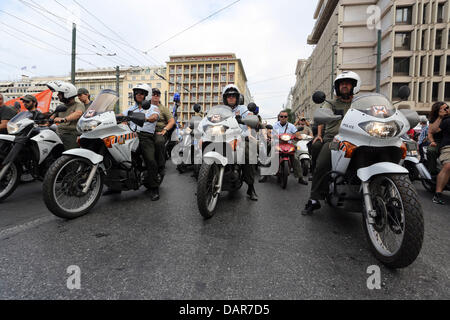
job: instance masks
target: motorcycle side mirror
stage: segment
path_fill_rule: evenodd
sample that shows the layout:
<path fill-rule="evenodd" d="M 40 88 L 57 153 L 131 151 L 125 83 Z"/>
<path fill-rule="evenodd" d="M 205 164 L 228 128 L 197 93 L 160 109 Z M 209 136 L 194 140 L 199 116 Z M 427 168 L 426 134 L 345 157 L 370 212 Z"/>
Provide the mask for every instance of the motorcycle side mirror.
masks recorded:
<path fill-rule="evenodd" d="M 253 129 L 257 129 L 259 122 L 259 118 L 257 116 L 253 115 L 249 115 L 244 119 L 241 120 L 242 123 L 248 126 Z"/>
<path fill-rule="evenodd" d="M 142 107 L 144 110 L 149 110 L 151 107 L 151 102 L 147 100 L 143 102 Z"/>
<path fill-rule="evenodd" d="M 416 111 L 409 109 L 400 109 L 399 111 L 405 116 L 408 121 L 410 125 L 410 128 L 414 128 L 415 127 L 420 123 L 420 119 L 419 115 Z"/>
<path fill-rule="evenodd" d="M 315 104 L 320 104 L 324 103 L 326 99 L 326 95 L 325 93 L 321 91 L 318 91 L 314 93 L 312 99 Z"/>
<path fill-rule="evenodd" d="M 130 115 L 129 113 L 129 118 L 131 122 L 135 123 L 138 126 L 142 128 L 145 122 L 145 114 L 143 113 L 137 112 L 139 113 L 133 113 Z"/>
<path fill-rule="evenodd" d="M 239 104 L 242 105 L 246 104 L 245 103 L 245 99 L 243 95 L 241 93 L 239 99 Z"/>
<path fill-rule="evenodd" d="M 398 97 L 403 101 L 408 99 L 411 93 L 409 86 L 402 86 L 399 90 Z"/>
<path fill-rule="evenodd" d="M 199 104 L 195 104 L 193 108 L 194 110 L 194 112 L 199 113 L 201 110 L 201 106 Z"/>
<path fill-rule="evenodd" d="M 317 108 L 314 114 L 314 122 L 317 124 L 326 124 L 331 122 L 340 120 L 342 119 L 342 115 L 335 115 L 332 110 L 324 108 Z"/>
<path fill-rule="evenodd" d="M 67 112 L 65 111 L 67 111 L 67 107 L 64 105 L 58 105 L 53 113 Z"/>
<path fill-rule="evenodd" d="M 257 109 L 257 108 L 256 104 L 252 102 L 253 103 L 249 103 L 247 108 L 250 112 L 255 113 Z"/>

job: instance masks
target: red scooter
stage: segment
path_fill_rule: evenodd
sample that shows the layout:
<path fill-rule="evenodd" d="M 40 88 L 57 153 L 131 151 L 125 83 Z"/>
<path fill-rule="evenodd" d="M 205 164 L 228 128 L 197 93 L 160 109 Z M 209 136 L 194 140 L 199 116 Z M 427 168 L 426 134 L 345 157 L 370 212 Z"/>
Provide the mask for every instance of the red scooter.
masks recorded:
<path fill-rule="evenodd" d="M 287 185 L 288 177 L 293 166 L 292 162 L 295 155 L 296 148 L 293 142 L 294 139 L 296 139 L 296 136 L 291 134 L 279 134 L 278 137 L 279 144 L 276 147 L 276 151 L 279 155 L 279 169 L 277 174 L 278 180 L 280 183 L 282 188 L 286 189 Z"/>

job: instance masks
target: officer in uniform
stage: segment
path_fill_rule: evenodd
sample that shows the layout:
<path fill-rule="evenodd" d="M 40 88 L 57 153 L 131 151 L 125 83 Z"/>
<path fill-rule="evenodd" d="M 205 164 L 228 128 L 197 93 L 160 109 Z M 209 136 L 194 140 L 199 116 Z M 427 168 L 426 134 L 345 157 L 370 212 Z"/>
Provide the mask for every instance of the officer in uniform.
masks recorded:
<path fill-rule="evenodd" d="M 147 181 L 152 201 L 156 201 L 160 199 L 159 192 L 159 183 L 157 177 L 158 170 L 155 155 L 155 135 L 156 125 L 160 115 L 159 107 L 152 105 L 147 111 L 142 107 L 146 97 L 151 93 L 151 88 L 145 84 L 141 84 L 133 87 L 133 93 L 136 104 L 124 112 L 123 113 L 124 116 L 128 116 L 130 112 L 137 113 L 144 113 L 146 119 L 143 127 L 139 127 L 133 123 L 130 124 L 131 129 L 138 132 L 140 146 L 147 169 Z"/>
<path fill-rule="evenodd" d="M 77 123 L 79 119 L 85 111 L 85 107 L 82 103 L 74 101 L 78 93 L 78 92 L 75 86 L 70 83 L 59 81 L 52 81 L 47 84 L 47 87 L 54 92 L 58 92 L 58 99 L 67 107 L 67 111 L 57 113 L 51 117 L 55 123 L 58 123 L 57 132 L 63 143 L 66 150 L 78 148 L 77 139 L 79 135 L 76 128 Z"/>
<path fill-rule="evenodd" d="M 341 124 L 341 120 L 329 123 L 324 127 L 325 131 L 324 135 L 319 125 L 318 135 L 314 144 L 313 148 L 318 155 L 316 164 L 316 168 L 313 175 L 311 193 L 310 198 L 301 214 L 305 215 L 311 215 L 316 210 L 321 209 L 320 200 L 325 200 L 325 196 L 328 191 L 328 180 L 326 176 L 330 172 L 332 167 L 331 162 L 331 155 L 330 144 L 338 133 Z M 344 116 L 349 109 L 353 100 L 353 96 L 360 92 L 361 84 L 361 80 L 358 74 L 346 71 L 337 77 L 334 83 L 336 98 L 331 106 L 327 101 L 322 107 L 331 110 L 336 114 Z M 320 140 L 320 144 L 316 143 Z"/>
<path fill-rule="evenodd" d="M 156 160 L 160 177 L 159 179 L 163 178 L 165 174 L 166 152 L 166 145 L 167 141 L 171 138 L 171 134 L 175 125 L 175 120 L 173 116 L 168 107 L 164 106 L 160 103 L 161 93 L 158 88 L 153 88 L 152 91 L 151 104 L 159 108 L 160 114 L 159 119 L 156 124 L 155 144 L 156 152 L 155 150 Z"/>

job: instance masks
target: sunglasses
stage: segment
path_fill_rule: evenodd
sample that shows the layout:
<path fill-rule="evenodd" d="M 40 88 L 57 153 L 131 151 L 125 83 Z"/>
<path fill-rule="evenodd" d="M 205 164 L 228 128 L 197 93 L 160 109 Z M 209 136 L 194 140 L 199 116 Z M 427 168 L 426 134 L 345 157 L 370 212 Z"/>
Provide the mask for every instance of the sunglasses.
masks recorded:
<path fill-rule="evenodd" d="M 280 118 L 288 118 L 288 116 L 280 116 Z"/>
<path fill-rule="evenodd" d="M 158 96 L 158 97 L 162 95 L 159 93 L 153 93 L 152 96 Z"/>
<path fill-rule="evenodd" d="M 448 105 L 447 107 L 443 109 L 443 111 L 447 111 L 450 110 L 450 108 Z"/>

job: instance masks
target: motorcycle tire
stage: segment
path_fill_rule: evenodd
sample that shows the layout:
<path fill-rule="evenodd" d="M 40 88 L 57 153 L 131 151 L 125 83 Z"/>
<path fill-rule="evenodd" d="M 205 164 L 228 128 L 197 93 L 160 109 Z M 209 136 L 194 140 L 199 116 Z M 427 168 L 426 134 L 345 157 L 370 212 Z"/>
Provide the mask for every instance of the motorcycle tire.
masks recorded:
<path fill-rule="evenodd" d="M 7 185 L 3 189 L 3 185 L 0 184 L 0 202 L 4 201 L 6 199 L 15 191 L 19 184 L 21 179 L 20 178 L 22 174 L 21 170 L 21 166 L 13 162 L 7 172 L 4 178 L 6 177 L 10 174 L 12 175 L 8 181 Z"/>
<path fill-rule="evenodd" d="M 433 194 L 436 192 L 436 182 L 434 180 L 422 179 L 421 182 L 426 191 L 427 191 Z"/>
<path fill-rule="evenodd" d="M 394 185 L 398 192 L 401 198 L 401 205 L 403 213 L 402 219 L 398 220 L 398 215 L 396 218 L 398 223 L 403 224 L 403 237 L 400 245 L 394 254 L 383 254 L 374 242 L 373 234 L 369 229 L 369 224 L 364 213 L 363 218 L 363 227 L 371 250 L 377 259 L 390 269 L 404 268 L 410 265 L 415 261 L 421 250 L 424 236 L 424 228 L 423 211 L 419 201 L 417 193 L 413 185 L 409 179 L 408 175 L 394 174 L 376 177 L 370 182 L 371 186 L 371 195 L 373 192 L 372 186 L 379 181 L 387 180 Z M 391 229 L 395 227 L 386 223 L 385 228 Z M 394 221 L 391 214 L 385 221 Z M 371 225 L 371 228 L 376 228 Z M 390 202 L 393 198 L 391 196 Z"/>
<path fill-rule="evenodd" d="M 301 166 L 303 174 L 303 177 L 308 177 L 309 172 L 311 167 L 311 161 L 308 159 L 305 159 L 301 160 Z"/>
<path fill-rule="evenodd" d="M 288 179 L 290 170 L 288 161 L 284 161 L 281 165 L 281 185 L 282 189 L 286 189 L 287 187 Z"/>
<path fill-rule="evenodd" d="M 201 165 L 198 178 L 197 187 L 197 203 L 200 213 L 204 219 L 209 219 L 213 217 L 218 200 L 219 195 L 214 195 L 214 187 L 219 177 L 219 171 L 216 164 L 209 165 L 205 163 Z"/>
<path fill-rule="evenodd" d="M 97 170 L 96 176 L 97 180 L 95 185 L 96 187 L 89 203 L 84 209 L 70 211 L 62 207 L 55 198 L 55 190 L 54 186 L 57 179 L 64 168 L 73 161 L 79 161 L 88 165 L 92 165 L 89 160 L 82 158 L 70 156 L 61 156 L 49 169 L 44 177 L 43 186 L 43 195 L 44 201 L 48 209 L 56 216 L 64 219 L 71 220 L 82 216 L 88 213 L 97 203 L 102 193 L 104 176 L 101 171 Z"/>

